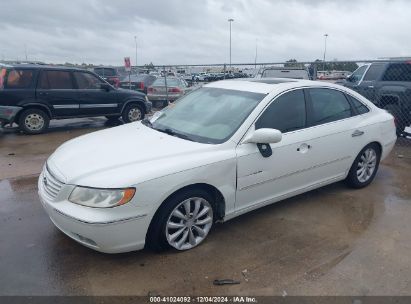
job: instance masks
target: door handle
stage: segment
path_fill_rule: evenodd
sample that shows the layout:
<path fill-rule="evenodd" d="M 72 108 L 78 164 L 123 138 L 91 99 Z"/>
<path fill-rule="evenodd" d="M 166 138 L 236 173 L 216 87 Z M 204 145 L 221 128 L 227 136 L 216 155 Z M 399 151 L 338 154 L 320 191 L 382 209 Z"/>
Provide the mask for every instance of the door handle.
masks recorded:
<path fill-rule="evenodd" d="M 368 88 L 373 89 L 374 87 L 375 86 L 372 85 L 368 86 Z"/>
<path fill-rule="evenodd" d="M 48 95 L 48 92 L 39 92 L 39 95 L 42 96 Z"/>
<path fill-rule="evenodd" d="M 352 133 L 352 137 L 355 137 L 363 135 L 365 132 L 364 131 L 356 130 Z"/>
<path fill-rule="evenodd" d="M 306 153 L 308 150 L 312 148 L 312 146 L 308 144 L 304 143 L 300 145 L 297 149 L 298 152 L 302 153 Z"/>

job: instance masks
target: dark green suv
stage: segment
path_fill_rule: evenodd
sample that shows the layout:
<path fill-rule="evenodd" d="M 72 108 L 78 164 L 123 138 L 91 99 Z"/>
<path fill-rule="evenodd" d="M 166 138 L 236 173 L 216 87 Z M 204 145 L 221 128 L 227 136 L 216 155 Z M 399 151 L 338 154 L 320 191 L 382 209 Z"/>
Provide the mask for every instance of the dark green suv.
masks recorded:
<path fill-rule="evenodd" d="M 129 90 L 115 88 L 91 71 L 73 68 L 39 65 L 15 65 L 9 66 L 1 65 L 0 70 L 0 122 L 2 126 L 8 124 L 17 123 L 21 131 L 28 134 L 36 134 L 44 132 L 47 128 L 51 119 L 77 118 L 82 117 L 105 116 L 109 119 L 117 119 L 121 117 L 125 123 L 143 119 L 146 114 L 151 111 L 151 103 L 143 93 Z"/>

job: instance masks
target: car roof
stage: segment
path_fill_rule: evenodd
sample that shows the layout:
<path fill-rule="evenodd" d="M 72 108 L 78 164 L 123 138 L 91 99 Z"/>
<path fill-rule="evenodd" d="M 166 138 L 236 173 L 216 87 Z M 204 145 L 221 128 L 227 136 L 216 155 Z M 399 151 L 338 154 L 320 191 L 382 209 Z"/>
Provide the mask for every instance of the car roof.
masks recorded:
<path fill-rule="evenodd" d="M 79 68 L 73 67 L 59 66 L 55 65 L 31 64 L 11 64 L 6 67 L 10 68 L 27 69 L 47 69 L 54 70 L 52 69 L 59 70 L 70 70 L 85 71 L 86 69 Z"/>
<path fill-rule="evenodd" d="M 204 85 L 204 87 L 211 87 L 218 88 L 252 92 L 259 93 L 268 94 L 276 90 L 283 91 L 295 88 L 310 87 L 317 87 L 340 88 L 338 89 L 345 88 L 340 85 L 327 82 L 319 81 L 305 80 L 282 78 L 265 78 L 260 79 L 256 78 L 249 78 L 251 79 L 231 80 L 225 80 L 213 82 L 208 84 Z"/>

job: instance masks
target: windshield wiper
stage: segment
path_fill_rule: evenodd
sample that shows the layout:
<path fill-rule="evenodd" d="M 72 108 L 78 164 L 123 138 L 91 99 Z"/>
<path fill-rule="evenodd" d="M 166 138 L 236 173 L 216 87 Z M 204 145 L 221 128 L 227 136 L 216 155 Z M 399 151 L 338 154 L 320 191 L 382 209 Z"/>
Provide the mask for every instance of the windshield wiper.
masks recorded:
<path fill-rule="evenodd" d="M 151 127 L 149 128 L 153 128 L 152 124 L 149 119 L 145 118 L 140 122 L 146 126 Z"/>
<path fill-rule="evenodd" d="M 176 132 L 173 130 L 169 128 L 162 129 L 160 128 L 156 128 L 152 127 L 153 129 L 158 131 L 161 132 L 165 133 L 169 135 L 177 137 L 191 141 L 195 141 L 186 135 Z"/>

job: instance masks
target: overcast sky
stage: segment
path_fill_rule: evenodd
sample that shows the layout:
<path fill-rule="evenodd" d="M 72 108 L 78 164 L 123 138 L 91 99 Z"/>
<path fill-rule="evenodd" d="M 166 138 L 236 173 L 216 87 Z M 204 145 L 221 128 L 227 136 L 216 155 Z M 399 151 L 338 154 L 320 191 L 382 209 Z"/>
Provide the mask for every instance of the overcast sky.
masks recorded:
<path fill-rule="evenodd" d="M 256 43 L 258 47 L 258 62 L 273 62 L 295 58 L 299 61 L 322 59 L 324 48 L 324 34 L 328 32 L 327 59 L 375 59 L 380 57 L 411 56 L 411 0 L 275 0 L 197 0 L 69 0 L 16 0 L 10 1 L 0 0 L 0 60 L 24 60 L 26 45 L 28 59 L 58 63 L 65 62 L 122 65 L 124 56 L 130 56 L 133 66 L 135 62 L 135 48 L 134 35 L 138 38 L 138 65 L 151 62 L 155 64 L 184 64 L 221 63 L 229 61 L 229 27 L 228 18 L 233 18 L 232 29 L 232 62 L 254 62 Z"/>

